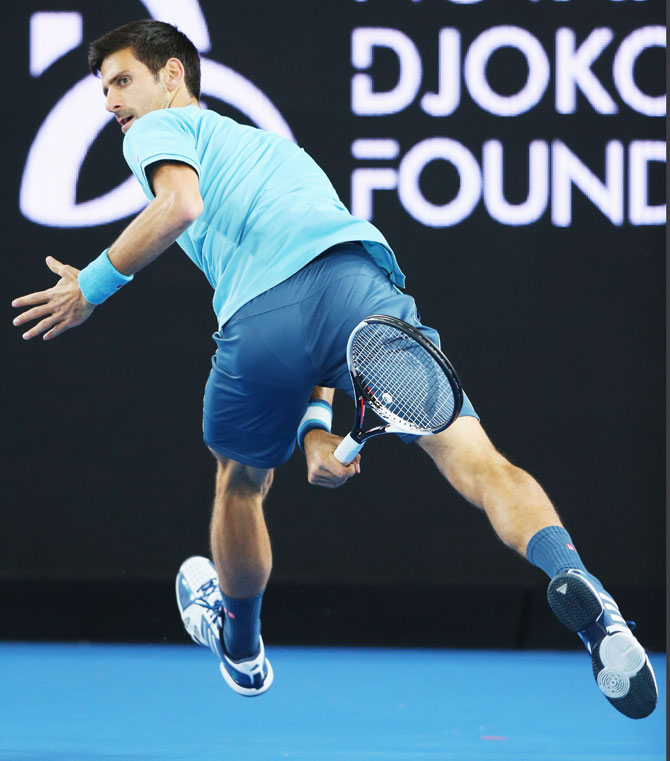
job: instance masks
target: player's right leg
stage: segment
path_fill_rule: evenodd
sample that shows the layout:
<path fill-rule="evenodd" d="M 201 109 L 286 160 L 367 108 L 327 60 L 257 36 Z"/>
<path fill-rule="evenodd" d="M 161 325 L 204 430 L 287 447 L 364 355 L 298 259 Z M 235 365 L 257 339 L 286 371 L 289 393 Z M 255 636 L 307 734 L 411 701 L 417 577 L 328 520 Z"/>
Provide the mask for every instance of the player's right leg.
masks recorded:
<path fill-rule="evenodd" d="M 260 611 L 263 593 L 271 571 L 272 559 L 269 538 L 263 514 L 262 502 L 271 484 L 273 470 L 252 467 L 221 456 L 212 450 L 217 459 L 216 489 L 211 524 L 211 547 L 216 566 L 204 557 L 192 557 L 184 562 L 177 577 L 177 600 L 186 630 L 197 643 L 209 647 L 220 659 L 221 674 L 232 689 L 245 696 L 260 695 L 269 688 L 273 680 L 273 671 L 265 653 L 260 630 Z"/>

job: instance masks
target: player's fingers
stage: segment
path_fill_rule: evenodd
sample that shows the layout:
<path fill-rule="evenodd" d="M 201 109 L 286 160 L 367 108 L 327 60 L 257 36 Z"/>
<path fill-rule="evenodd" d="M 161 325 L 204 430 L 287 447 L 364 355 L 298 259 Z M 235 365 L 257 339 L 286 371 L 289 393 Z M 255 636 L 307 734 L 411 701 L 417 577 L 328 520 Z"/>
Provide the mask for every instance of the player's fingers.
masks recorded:
<path fill-rule="evenodd" d="M 328 464 L 322 464 L 316 472 L 318 477 L 333 483 L 337 486 L 344 484 L 346 481 L 357 473 L 354 463 L 347 466 L 342 465 L 335 459 L 336 467 L 333 467 L 329 459 Z"/>
<path fill-rule="evenodd" d="M 346 478 L 341 478 L 335 475 L 327 468 L 322 463 L 316 467 L 310 468 L 308 470 L 308 480 L 310 484 L 327 487 L 328 488 L 336 488 L 346 481 Z"/>
<path fill-rule="evenodd" d="M 61 321 L 54 327 L 50 330 L 43 336 L 43 340 L 50 340 L 56 337 L 61 334 L 67 330 L 71 327 L 66 321 Z"/>
<path fill-rule="evenodd" d="M 51 256 L 47 256 L 45 261 L 47 265 L 51 271 L 57 274 L 62 275 L 66 265 L 63 264 Z"/>
<path fill-rule="evenodd" d="M 333 483 L 324 479 L 315 479 L 310 482 L 313 486 L 314 485 L 330 489 L 338 488 L 341 484 L 337 483 Z"/>
<path fill-rule="evenodd" d="M 48 291 L 43 291 L 41 292 L 35 292 L 13 300 L 11 305 L 14 307 L 19 307 L 30 306 L 43 303 L 49 300 L 51 293 Z"/>
<path fill-rule="evenodd" d="M 356 473 L 355 465 L 354 464 L 356 460 L 354 459 L 351 464 L 347 465 L 342 464 L 335 457 L 333 452 L 331 452 L 328 457 L 327 462 L 324 463 L 322 467 L 327 471 L 341 478 L 348 478 Z"/>
<path fill-rule="evenodd" d="M 348 480 L 350 478 L 355 475 L 356 475 L 356 467 L 354 463 L 349 464 L 351 465 L 346 466 L 346 468 L 345 473 L 343 477 Z"/>
<path fill-rule="evenodd" d="M 333 479 L 332 474 L 329 478 L 317 476 L 313 477 L 310 481 L 311 484 L 331 489 L 335 489 L 344 484 L 346 480 L 338 479 Z"/>
<path fill-rule="evenodd" d="M 42 304 L 31 309 L 19 315 L 13 320 L 13 324 L 17 326 L 21 325 L 31 320 L 37 319 L 51 312 L 51 308 L 49 304 Z"/>
<path fill-rule="evenodd" d="M 22 335 L 23 339 L 28 340 L 44 332 L 55 325 L 61 318 L 56 316 L 51 315 L 41 321 L 27 332 Z"/>
<path fill-rule="evenodd" d="M 343 482 L 355 475 L 361 470 L 358 466 L 358 470 L 354 460 L 352 463 L 345 466 L 340 464 L 340 467 L 335 473 Z"/>

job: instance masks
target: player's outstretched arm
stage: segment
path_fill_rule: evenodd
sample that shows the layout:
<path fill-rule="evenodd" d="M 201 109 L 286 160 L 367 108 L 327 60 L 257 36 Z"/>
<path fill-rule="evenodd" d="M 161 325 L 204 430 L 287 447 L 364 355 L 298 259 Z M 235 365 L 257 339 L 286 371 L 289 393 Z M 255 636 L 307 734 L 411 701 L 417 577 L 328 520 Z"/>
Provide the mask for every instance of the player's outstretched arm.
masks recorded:
<path fill-rule="evenodd" d="M 310 484 L 317 485 L 333 489 L 342 485 L 353 476 L 360 473 L 360 455 L 357 455 L 350 465 L 344 466 L 332 455 L 343 438 L 333 434 L 321 427 L 308 428 L 302 439 L 306 459 L 308 480 Z M 331 406 L 335 390 L 323 387 L 314 387 L 311 404 L 322 401 Z"/>
<path fill-rule="evenodd" d="M 130 280 L 134 274 L 152 261 L 174 242 L 202 212 L 203 204 L 199 189 L 198 177 L 194 169 L 182 163 L 163 163 L 153 173 L 152 181 L 155 197 L 149 204 L 126 228 L 112 246 L 82 271 L 59 262 L 52 257 L 47 257 L 47 264 L 52 271 L 60 276 L 58 283 L 52 288 L 15 299 L 11 305 L 15 307 L 32 307 L 14 319 L 14 325 L 19 326 L 36 319 L 40 321 L 22 335 L 27 340 L 44 333 L 43 339 L 48 340 L 84 322 L 98 305 L 122 285 Z"/>

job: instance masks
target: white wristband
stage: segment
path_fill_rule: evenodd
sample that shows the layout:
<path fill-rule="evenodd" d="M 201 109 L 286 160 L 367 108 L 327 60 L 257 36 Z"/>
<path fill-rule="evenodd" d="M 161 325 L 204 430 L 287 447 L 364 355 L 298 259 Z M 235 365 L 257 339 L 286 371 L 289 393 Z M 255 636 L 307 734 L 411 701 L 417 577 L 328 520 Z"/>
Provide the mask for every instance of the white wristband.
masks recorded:
<path fill-rule="evenodd" d="M 319 399 L 312 399 L 309 404 L 299 424 L 297 434 L 297 442 L 300 448 L 304 449 L 304 438 L 309 431 L 317 428 L 330 432 L 332 424 L 332 407 L 327 401 Z"/>

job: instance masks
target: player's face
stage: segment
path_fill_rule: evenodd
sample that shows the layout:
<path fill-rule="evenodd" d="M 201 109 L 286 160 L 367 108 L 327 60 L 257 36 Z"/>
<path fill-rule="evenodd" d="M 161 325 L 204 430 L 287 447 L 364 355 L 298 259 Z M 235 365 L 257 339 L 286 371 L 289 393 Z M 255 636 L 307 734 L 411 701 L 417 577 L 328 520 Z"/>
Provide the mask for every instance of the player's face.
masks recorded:
<path fill-rule="evenodd" d="M 147 66 L 135 58 L 131 49 L 127 48 L 116 52 L 108 56 L 103 60 L 100 71 L 102 80 L 103 92 L 106 97 L 106 109 L 114 114 L 124 134 L 137 119 L 151 111 L 168 107 L 169 103 L 168 91 L 163 82 L 160 71 L 155 76 Z"/>

